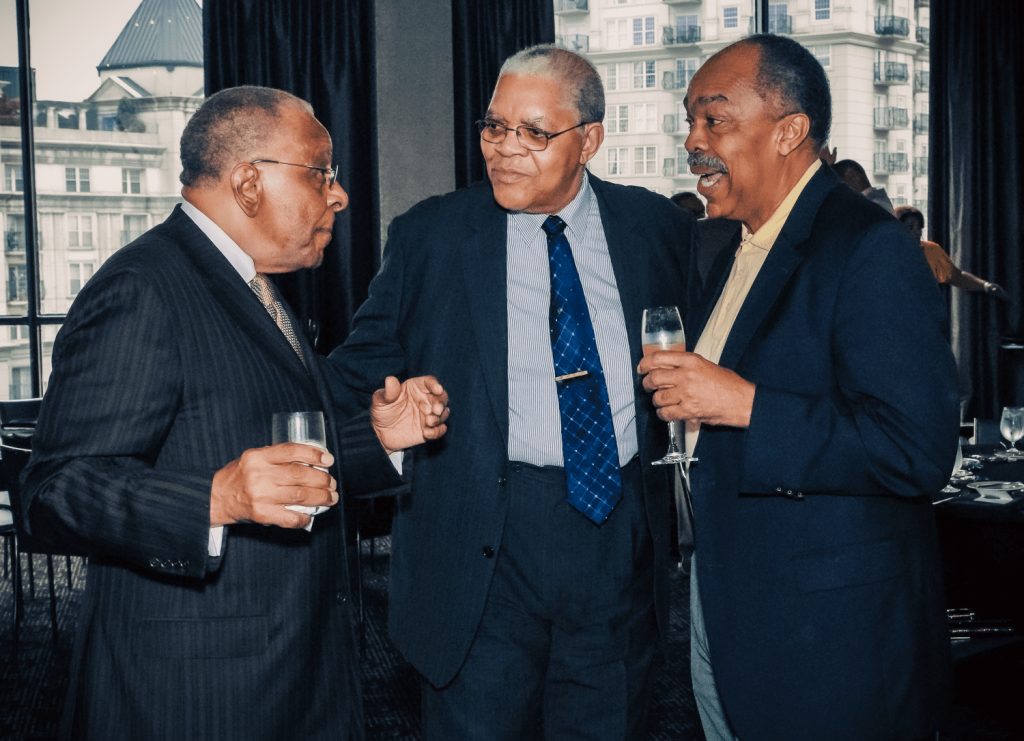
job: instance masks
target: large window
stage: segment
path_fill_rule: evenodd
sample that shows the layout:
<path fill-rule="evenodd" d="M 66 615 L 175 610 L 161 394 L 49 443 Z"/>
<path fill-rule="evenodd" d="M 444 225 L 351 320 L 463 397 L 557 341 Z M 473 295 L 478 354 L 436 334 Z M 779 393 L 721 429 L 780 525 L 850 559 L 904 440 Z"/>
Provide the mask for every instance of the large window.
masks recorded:
<path fill-rule="evenodd" d="M 679 89 L 688 87 L 699 66 L 699 59 L 689 58 L 691 59 L 676 59 L 676 85 Z"/>
<path fill-rule="evenodd" d="M 605 86 L 607 91 L 611 92 L 618 91 L 629 90 L 630 86 L 630 77 L 631 65 L 628 63 L 614 63 L 606 65 Z"/>
<path fill-rule="evenodd" d="M 657 106 L 653 103 L 645 103 L 633 105 L 634 119 L 634 132 L 641 133 L 653 133 L 657 131 Z"/>
<path fill-rule="evenodd" d="M 723 28 L 728 29 L 734 29 L 738 28 L 738 6 L 729 6 L 724 8 L 723 9 Z"/>
<path fill-rule="evenodd" d="M 0 314 L 0 396 L 19 398 L 46 391 L 53 340 L 74 297 L 108 257 L 156 223 L 162 222 L 180 201 L 180 163 L 175 155 L 182 126 L 202 103 L 203 85 L 201 12 L 176 15 L 174 24 L 130 24 L 142 0 L 0 0 L 0 227 L 3 231 L 0 277 L 5 283 Z M 27 74 L 20 56 L 17 4 L 25 2 L 30 17 Z M 32 138 L 22 127 L 23 117 L 33 127 Z M 151 62 L 158 48 L 160 64 Z"/>
<path fill-rule="evenodd" d="M 653 61 L 633 62 L 633 89 L 653 89 L 656 85 L 656 63 Z"/>
<path fill-rule="evenodd" d="M 634 147 L 634 174 L 639 175 L 653 175 L 658 174 L 657 165 L 657 149 L 656 146 Z"/>
<path fill-rule="evenodd" d="M 632 46 L 640 46 L 653 45 L 655 42 L 655 19 L 652 15 L 647 17 L 637 18 L 632 19 Z"/>
<path fill-rule="evenodd" d="M 814 20 L 830 20 L 831 0 L 814 0 Z"/>

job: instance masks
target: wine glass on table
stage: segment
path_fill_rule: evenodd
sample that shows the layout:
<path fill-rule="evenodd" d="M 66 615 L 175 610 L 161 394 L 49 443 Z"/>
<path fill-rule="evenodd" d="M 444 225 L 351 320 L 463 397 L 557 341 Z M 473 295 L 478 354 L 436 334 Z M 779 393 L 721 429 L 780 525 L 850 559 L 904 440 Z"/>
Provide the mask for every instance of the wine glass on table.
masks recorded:
<path fill-rule="evenodd" d="M 1007 452 L 1007 456 L 1013 458 L 1018 458 L 1024 456 L 1024 452 L 1016 448 L 1016 442 L 1024 436 L 1024 407 L 1003 407 L 1000 423 L 1000 433 L 1010 442 L 1010 446 Z"/>
<path fill-rule="evenodd" d="M 311 446 L 327 452 L 327 446 L 324 419 L 322 411 L 309 411 L 307 412 L 292 412 L 274 413 L 272 417 L 272 443 L 275 445 L 286 442 L 292 442 Z M 287 509 L 311 516 L 311 520 L 306 529 L 312 528 L 312 517 L 327 510 L 329 506 L 286 505 Z M 312 466 L 320 470 L 328 470 L 319 466 Z"/>

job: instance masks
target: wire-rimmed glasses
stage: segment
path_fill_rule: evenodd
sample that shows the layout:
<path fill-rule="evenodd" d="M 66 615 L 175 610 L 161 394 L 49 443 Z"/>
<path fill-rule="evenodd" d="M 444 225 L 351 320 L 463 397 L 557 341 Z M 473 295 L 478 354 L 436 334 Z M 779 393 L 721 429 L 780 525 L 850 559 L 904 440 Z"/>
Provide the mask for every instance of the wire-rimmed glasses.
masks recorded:
<path fill-rule="evenodd" d="M 332 188 L 337 179 L 339 168 L 338 164 L 330 168 L 325 168 L 301 164 L 265 159 L 257 159 L 248 164 L 269 163 L 301 167 L 320 172 L 324 176 L 328 190 Z"/>
<path fill-rule="evenodd" d="M 575 129 L 585 125 L 590 122 L 583 121 L 570 128 L 554 133 L 549 133 L 535 127 L 523 125 L 516 127 L 509 127 L 495 120 L 484 119 L 475 122 L 483 140 L 495 144 L 502 143 L 510 131 L 515 132 L 518 141 L 522 146 L 531 151 L 542 151 L 546 149 L 550 140 Z"/>

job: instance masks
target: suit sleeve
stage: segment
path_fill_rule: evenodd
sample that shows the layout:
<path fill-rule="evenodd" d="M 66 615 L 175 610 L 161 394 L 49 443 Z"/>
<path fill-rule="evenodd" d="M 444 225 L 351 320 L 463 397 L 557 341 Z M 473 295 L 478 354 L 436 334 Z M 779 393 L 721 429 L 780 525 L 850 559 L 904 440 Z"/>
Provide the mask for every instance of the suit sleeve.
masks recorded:
<path fill-rule="evenodd" d="M 750 425 L 745 434 L 741 491 L 753 493 L 798 492 L 810 493 L 930 495 L 944 487 L 952 467 L 958 433 L 958 399 L 955 362 L 942 330 L 945 314 L 936 284 L 918 250 L 909 249 L 897 223 L 881 222 L 864 230 L 844 266 L 835 301 L 829 336 L 817 339 L 827 343 L 834 377 L 827 381 L 828 394 L 809 394 L 757 384 Z M 778 362 L 801 362 L 796 355 Z"/>
<path fill-rule="evenodd" d="M 33 440 L 33 453 L 23 478 L 26 526 L 32 535 L 66 551 L 117 558 L 144 569 L 171 570 L 184 576 L 199 577 L 219 562 L 208 563 L 209 510 L 213 471 L 165 470 L 158 465 L 161 448 L 174 422 L 184 384 L 181 361 L 171 331 L 172 317 L 154 288 L 129 270 L 94 278 L 76 301 L 57 339 L 53 355 L 53 370 Z"/>

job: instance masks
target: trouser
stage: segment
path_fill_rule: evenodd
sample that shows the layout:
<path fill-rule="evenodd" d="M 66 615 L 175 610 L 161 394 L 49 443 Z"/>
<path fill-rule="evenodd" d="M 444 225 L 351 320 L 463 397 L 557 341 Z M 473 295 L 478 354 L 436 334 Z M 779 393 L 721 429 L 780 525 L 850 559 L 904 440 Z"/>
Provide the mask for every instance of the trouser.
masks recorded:
<path fill-rule="evenodd" d="M 423 681 L 423 721 L 426 741 L 517 741 L 537 738 L 624 741 L 643 738 L 646 725 L 651 668 L 657 640 L 653 595 L 654 563 L 653 546 L 644 508 L 639 463 L 635 460 L 622 469 L 624 496 L 603 526 L 596 526 L 567 503 L 564 469 L 511 463 L 508 475 L 509 512 L 484 613 L 465 663 L 452 683 L 439 689 Z"/>

